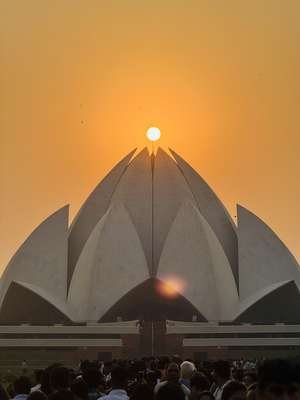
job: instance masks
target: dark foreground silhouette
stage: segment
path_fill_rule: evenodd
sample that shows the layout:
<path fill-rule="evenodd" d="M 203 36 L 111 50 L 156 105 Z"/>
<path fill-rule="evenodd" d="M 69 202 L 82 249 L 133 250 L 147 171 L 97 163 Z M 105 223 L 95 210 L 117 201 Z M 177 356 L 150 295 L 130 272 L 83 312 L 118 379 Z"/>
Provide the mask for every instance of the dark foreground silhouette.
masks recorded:
<path fill-rule="evenodd" d="M 266 360 L 262 361 L 238 360 L 230 362 L 221 360 L 215 362 L 195 363 L 191 360 L 182 360 L 176 356 L 172 357 L 147 358 L 132 360 L 115 360 L 111 362 L 92 361 L 86 360 L 81 362 L 77 370 L 71 370 L 60 364 L 54 364 L 43 370 L 36 370 L 34 376 L 30 376 L 25 365 L 21 376 L 13 377 L 10 382 L 6 382 L 3 378 L 0 387 L 0 400 L 14 399 L 20 400 L 95 400 L 99 398 L 115 400 L 188 400 L 300 400 L 300 365 L 288 360 Z"/>

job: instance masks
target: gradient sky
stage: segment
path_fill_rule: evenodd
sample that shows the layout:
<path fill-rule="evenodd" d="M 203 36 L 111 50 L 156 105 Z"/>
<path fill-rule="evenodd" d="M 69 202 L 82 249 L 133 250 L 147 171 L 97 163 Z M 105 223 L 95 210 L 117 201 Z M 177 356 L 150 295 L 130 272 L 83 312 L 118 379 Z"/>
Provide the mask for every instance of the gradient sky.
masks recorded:
<path fill-rule="evenodd" d="M 188 161 L 207 181 L 225 204 L 232 215 L 236 215 L 236 203 L 240 203 L 261 217 L 280 236 L 296 257 L 300 260 L 300 211 L 300 159 L 299 155 L 300 135 L 300 0 L 221 0 L 217 1 L 207 0 L 0 0 L 0 191 L 0 272 L 12 255 L 36 226 L 50 214 L 68 202 L 71 206 L 71 219 L 90 192 L 116 162 L 133 148 L 148 145 L 144 134 L 148 126 L 155 125 L 162 129 L 161 147 L 172 147 Z"/>

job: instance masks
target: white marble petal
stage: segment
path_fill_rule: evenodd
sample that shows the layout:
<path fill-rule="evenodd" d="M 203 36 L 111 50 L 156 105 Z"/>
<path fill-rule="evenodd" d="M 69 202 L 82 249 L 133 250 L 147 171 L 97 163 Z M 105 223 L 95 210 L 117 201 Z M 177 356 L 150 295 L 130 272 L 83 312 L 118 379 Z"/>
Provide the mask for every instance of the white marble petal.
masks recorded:
<path fill-rule="evenodd" d="M 206 319 L 211 321 L 224 320 L 231 320 L 238 308 L 238 296 L 233 275 L 227 258 L 217 238 L 207 222 L 201 215 L 196 207 L 187 200 L 180 209 L 166 240 L 161 257 L 158 272 L 158 278 L 166 282 L 174 282 L 179 292 L 189 300 L 201 313 Z"/>
<path fill-rule="evenodd" d="M 230 264 L 237 284 L 238 284 L 238 244 L 236 230 L 236 226 L 223 204 L 214 192 L 204 180 L 188 163 L 172 150 L 170 150 L 183 174 L 193 194 L 200 212 L 210 225 L 222 245 Z"/>
<path fill-rule="evenodd" d="M 162 250 L 167 236 L 173 222 L 182 204 L 187 200 L 194 204 L 194 199 L 183 175 L 175 162 L 166 152 L 159 148 L 155 158 L 153 175 L 153 276 L 155 276 Z"/>
<path fill-rule="evenodd" d="M 242 300 L 273 284 L 288 280 L 294 280 L 300 286 L 300 273 L 299 266 L 296 260 L 284 244 L 272 230 L 258 217 L 242 206 L 238 206 L 238 228 L 239 250 L 240 295 Z"/>
<path fill-rule="evenodd" d="M 134 226 L 126 209 L 121 203 L 114 203 L 106 214 L 98 223 L 87 242 L 80 256 L 74 272 L 69 292 L 68 301 L 71 308 L 77 312 L 77 320 L 92 321 L 98 321 L 122 296 L 149 277 L 147 263 L 141 243 Z"/>
<path fill-rule="evenodd" d="M 122 202 L 128 211 L 141 241 L 146 257 L 148 263 L 149 271 L 151 270 L 152 262 L 152 174 L 151 159 L 147 148 L 144 148 L 130 163 L 119 182 L 112 198 L 112 202 Z"/>
<path fill-rule="evenodd" d="M 36 286 L 50 293 L 60 301 L 65 301 L 67 288 L 67 246 L 68 224 L 68 206 L 65 206 L 50 216 L 35 229 L 21 246 L 10 261 L 3 274 L 2 279 L 0 305 L 2 304 L 6 293 L 12 281 L 19 281 Z"/>
<path fill-rule="evenodd" d="M 116 165 L 108 174 L 96 187 L 84 203 L 73 221 L 70 228 L 69 233 L 68 270 L 68 287 L 72 276 L 73 272 L 81 252 L 92 231 L 98 222 L 109 208 L 112 196 L 135 151 L 134 149 Z"/>

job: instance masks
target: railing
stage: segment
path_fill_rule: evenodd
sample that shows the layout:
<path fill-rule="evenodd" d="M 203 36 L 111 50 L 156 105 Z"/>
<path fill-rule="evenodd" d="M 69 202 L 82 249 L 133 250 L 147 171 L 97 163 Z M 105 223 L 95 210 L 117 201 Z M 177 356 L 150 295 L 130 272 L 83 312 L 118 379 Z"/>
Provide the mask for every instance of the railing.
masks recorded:
<path fill-rule="evenodd" d="M 272 346 L 289 347 L 287 346 L 296 347 L 300 346 L 300 337 L 298 338 L 183 338 L 183 347 L 240 347 L 255 346 L 253 347 L 261 346 L 265 347 Z"/>
<path fill-rule="evenodd" d="M 3 334 L 79 334 L 77 335 L 84 334 L 138 334 L 139 330 L 138 321 L 125 321 L 127 322 L 103 323 L 89 323 L 85 325 L 60 325 L 60 324 L 44 326 L 45 325 L 31 325 L 27 324 L 11 326 L 12 325 L 0 325 L 0 335 Z"/>
<path fill-rule="evenodd" d="M 172 321 L 167 321 L 166 325 L 167 329 L 167 334 L 189 334 L 206 333 L 210 334 L 233 333 L 231 334 L 240 333 L 252 333 L 256 334 L 263 333 L 299 333 L 300 337 L 300 325 L 277 324 L 263 325 L 246 324 L 236 325 L 222 325 L 215 323 L 184 322 Z"/>

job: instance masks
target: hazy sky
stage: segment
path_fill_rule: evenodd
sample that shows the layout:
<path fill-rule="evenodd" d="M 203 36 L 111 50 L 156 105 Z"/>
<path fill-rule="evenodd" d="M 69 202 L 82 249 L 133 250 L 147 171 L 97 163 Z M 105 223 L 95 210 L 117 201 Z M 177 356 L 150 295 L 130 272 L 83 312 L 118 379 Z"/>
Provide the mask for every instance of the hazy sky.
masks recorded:
<path fill-rule="evenodd" d="M 71 206 L 71 218 L 94 187 L 117 161 L 133 148 L 147 145 L 145 131 L 149 125 L 159 126 L 163 132 L 162 147 L 172 147 L 188 161 L 208 182 L 228 208 L 232 215 L 236 214 L 236 202 L 246 206 L 271 226 L 299 260 L 300 256 L 300 186 L 300 159 L 299 155 L 300 135 L 300 0 L 213 0 L 0 0 L 0 191 L 0 272 L 12 255 L 36 226 L 50 214 L 68 202 Z"/>

